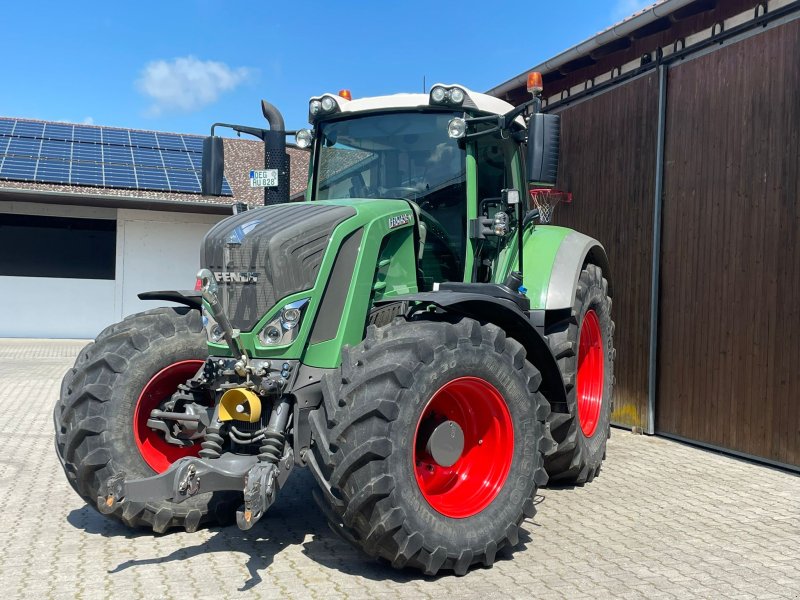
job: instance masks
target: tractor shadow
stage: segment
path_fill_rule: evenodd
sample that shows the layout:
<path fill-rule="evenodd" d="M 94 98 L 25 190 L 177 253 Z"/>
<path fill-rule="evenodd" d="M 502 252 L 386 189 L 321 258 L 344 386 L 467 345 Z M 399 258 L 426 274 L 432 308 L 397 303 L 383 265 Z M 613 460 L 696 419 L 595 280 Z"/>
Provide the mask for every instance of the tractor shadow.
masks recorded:
<path fill-rule="evenodd" d="M 278 554 L 288 548 L 300 546 L 303 554 L 324 568 L 333 569 L 343 573 L 376 581 L 389 581 L 400 583 L 423 580 L 433 581 L 450 573 L 430 577 L 414 570 L 396 570 L 387 563 L 371 558 L 335 534 L 328 528 L 326 519 L 317 507 L 311 494 L 317 485 L 309 471 L 299 470 L 289 480 L 267 515 L 251 531 L 241 531 L 236 526 L 212 527 L 204 531 L 211 536 L 196 545 L 183 545 L 162 557 L 128 559 L 108 570 L 109 574 L 118 573 L 134 567 L 165 564 L 214 553 L 239 553 L 246 556 L 246 567 L 249 576 L 236 590 L 246 592 L 262 582 L 261 573 L 269 568 Z M 88 506 L 73 510 L 66 518 L 72 526 L 89 534 L 118 539 L 169 537 L 170 533 L 159 536 L 147 530 L 132 530 L 123 524 L 105 517 Z M 514 553 L 524 550 L 531 539 L 528 530 L 538 525 L 527 519 L 519 532 L 519 544 L 510 551 L 498 551 L 497 562 L 507 560 Z M 191 541 L 192 535 L 172 530 L 175 534 Z"/>

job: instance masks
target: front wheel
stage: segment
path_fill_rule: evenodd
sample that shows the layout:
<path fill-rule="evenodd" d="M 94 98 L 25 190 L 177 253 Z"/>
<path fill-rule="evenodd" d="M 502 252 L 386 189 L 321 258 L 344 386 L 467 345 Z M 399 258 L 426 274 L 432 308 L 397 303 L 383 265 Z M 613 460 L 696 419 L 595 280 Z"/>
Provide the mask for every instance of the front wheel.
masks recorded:
<path fill-rule="evenodd" d="M 389 560 L 394 567 L 410 566 L 431 575 L 443 569 L 463 574 L 474 564 L 492 565 L 498 550 L 517 545 L 520 521 L 535 514 L 534 497 L 538 486 L 545 484 L 544 454 L 553 444 L 545 425 L 550 406 L 539 392 L 540 373 L 526 359 L 525 350 L 496 327 L 464 318 L 458 323 L 396 320 L 385 328 L 370 327 L 365 341 L 355 348 L 344 350 L 341 369 L 323 381 L 323 404 L 310 417 L 314 445 L 308 461 L 324 492 L 324 507 L 332 528 L 373 556 Z"/>
<path fill-rule="evenodd" d="M 197 455 L 200 445 L 180 446 L 169 443 L 162 434 L 146 426 L 151 411 L 169 400 L 180 384 L 191 378 L 206 361 L 207 347 L 198 311 L 180 307 L 144 313 L 130 317 L 120 326 L 100 336 L 85 355 L 66 376 L 70 379 L 62 388 L 62 394 L 54 410 L 56 450 L 70 484 L 85 501 L 94 507 L 107 492 L 105 485 L 110 476 L 122 474 L 131 479 L 145 478 L 164 471 L 179 457 Z M 182 527 L 191 532 L 203 523 L 230 520 L 242 496 L 220 493 L 208 493 L 177 504 L 169 501 L 126 502 L 111 515 L 131 526 L 144 526 L 160 533 L 174 527 Z"/>

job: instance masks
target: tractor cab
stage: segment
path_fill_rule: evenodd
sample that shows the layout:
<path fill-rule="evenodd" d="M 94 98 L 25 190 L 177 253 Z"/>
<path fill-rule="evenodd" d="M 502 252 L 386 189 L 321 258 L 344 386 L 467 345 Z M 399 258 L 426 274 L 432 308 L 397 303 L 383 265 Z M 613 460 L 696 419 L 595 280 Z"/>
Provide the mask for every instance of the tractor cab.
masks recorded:
<path fill-rule="evenodd" d="M 496 119 L 514 111 L 514 107 L 504 101 L 457 86 L 434 85 L 430 94 L 405 94 L 353 100 L 345 89 L 337 95 L 328 94 L 310 99 L 308 117 L 314 129 L 297 132 L 298 146 L 312 148 L 312 163 L 306 200 L 371 199 L 404 199 L 411 204 L 417 219 L 419 234 L 419 290 L 430 291 L 436 282 L 485 282 L 491 280 L 493 269 L 510 240 L 504 236 L 480 236 L 469 226 L 480 217 L 494 221 L 499 212 L 507 216 L 497 218 L 508 233 L 516 224 L 516 212 L 501 200 L 502 190 L 526 188 L 520 157 L 520 134 L 525 134 L 522 118 L 512 119 L 503 131 L 480 118 Z M 477 118 L 471 135 L 467 137 L 467 122 Z"/>

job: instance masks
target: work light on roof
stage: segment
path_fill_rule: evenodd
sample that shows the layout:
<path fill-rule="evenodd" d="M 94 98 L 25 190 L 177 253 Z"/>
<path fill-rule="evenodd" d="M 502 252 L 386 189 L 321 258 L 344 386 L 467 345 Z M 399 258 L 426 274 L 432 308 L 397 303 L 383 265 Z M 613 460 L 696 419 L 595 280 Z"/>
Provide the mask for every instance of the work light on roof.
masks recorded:
<path fill-rule="evenodd" d="M 449 97 L 451 102 L 455 104 L 461 104 L 464 99 L 464 92 L 459 88 L 451 88 L 449 92 Z"/>
<path fill-rule="evenodd" d="M 447 94 L 447 90 L 441 86 L 437 86 L 432 89 L 430 95 L 432 103 L 442 103 L 445 101 Z"/>
<path fill-rule="evenodd" d="M 328 115 L 337 112 L 340 108 L 338 101 L 334 96 L 328 94 L 321 97 L 312 99 L 309 104 L 309 113 L 312 121 L 317 118 L 323 115 Z"/>
<path fill-rule="evenodd" d="M 329 96 L 324 96 L 321 101 L 321 107 L 323 112 L 326 113 L 332 112 L 337 106 L 336 102 L 333 97 Z"/>
<path fill-rule="evenodd" d="M 443 86 L 437 85 L 432 88 L 430 94 L 430 103 L 432 104 L 458 106 L 464 102 L 466 95 L 465 91 L 458 87 L 452 87 L 448 88 Z"/>

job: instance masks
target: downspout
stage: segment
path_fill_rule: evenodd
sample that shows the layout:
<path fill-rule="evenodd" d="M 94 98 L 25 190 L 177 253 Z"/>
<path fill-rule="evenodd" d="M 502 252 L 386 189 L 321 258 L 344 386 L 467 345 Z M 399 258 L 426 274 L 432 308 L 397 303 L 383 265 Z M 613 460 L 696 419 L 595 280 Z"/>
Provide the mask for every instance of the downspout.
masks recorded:
<path fill-rule="evenodd" d="M 667 96 L 667 78 L 668 70 L 667 66 L 662 64 L 658 68 L 658 115 L 656 153 L 656 163 L 653 217 L 653 245 L 652 243 L 650 326 L 648 380 L 648 408 L 646 434 L 655 434 L 655 419 L 657 384 L 658 321 L 660 285 L 660 267 L 663 191 L 664 155 Z"/>

